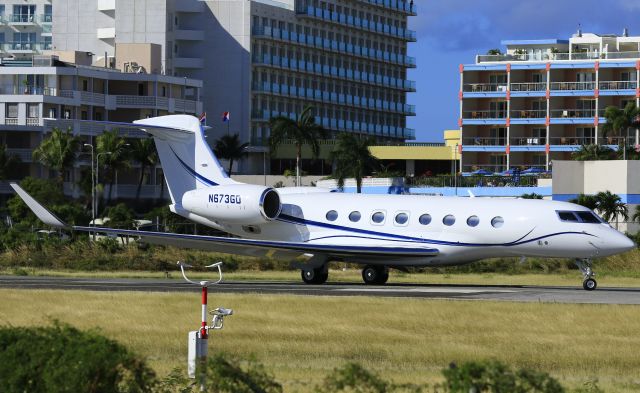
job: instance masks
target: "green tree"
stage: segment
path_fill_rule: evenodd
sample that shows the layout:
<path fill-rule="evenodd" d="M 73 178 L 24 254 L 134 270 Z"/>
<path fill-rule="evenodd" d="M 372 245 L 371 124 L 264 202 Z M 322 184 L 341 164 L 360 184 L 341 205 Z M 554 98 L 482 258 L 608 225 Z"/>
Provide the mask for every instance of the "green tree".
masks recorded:
<path fill-rule="evenodd" d="M 337 179 L 338 187 L 342 189 L 346 178 L 355 178 L 357 186 L 357 193 L 361 192 L 363 178 L 372 173 L 372 171 L 380 167 L 380 163 L 370 152 L 369 147 L 375 143 L 375 139 L 371 137 L 358 137 L 351 133 L 341 133 L 338 137 L 338 142 L 335 149 L 332 153 L 332 157 L 335 163 L 335 170 L 334 177 Z"/>
<path fill-rule="evenodd" d="M 134 216 L 134 212 L 127 204 L 123 203 L 119 203 L 118 205 L 112 206 L 106 208 L 103 215 L 110 219 L 107 224 L 109 227 L 129 229 L 133 228 Z"/>
<path fill-rule="evenodd" d="M 156 149 L 154 140 L 150 138 L 146 138 L 144 139 L 136 139 L 131 142 L 131 158 L 140 164 L 140 174 L 135 198 L 137 203 L 139 200 L 142 186 L 146 173 L 146 169 L 149 168 L 153 171 L 158 162 L 158 155 Z"/>
<path fill-rule="evenodd" d="M 302 145 L 310 145 L 313 157 L 316 158 L 319 156 L 320 148 L 319 140 L 326 137 L 326 132 L 323 127 L 315 123 L 315 119 L 313 115 L 313 108 L 307 105 L 295 121 L 285 116 L 279 116 L 271 118 L 269 122 L 270 130 L 269 144 L 271 154 L 275 154 L 280 144 L 288 139 L 293 140 L 296 150 L 296 185 L 300 186 L 300 162 L 302 151 Z"/>
<path fill-rule="evenodd" d="M 120 136 L 117 128 L 110 131 L 105 131 L 97 137 L 97 154 L 101 154 L 99 162 L 104 169 L 106 181 L 109 183 L 108 204 L 111 202 L 113 186 L 118 171 L 126 169 L 130 167 L 130 150 L 128 144 L 124 138 Z M 97 168 L 98 173 L 101 168 Z M 103 178 L 100 175 L 99 179 Z"/>
<path fill-rule="evenodd" d="M 0 144 L 0 180 L 8 180 L 10 177 L 12 172 L 15 168 L 16 164 L 21 163 L 20 157 L 14 154 L 7 153 L 7 146 L 4 144 Z"/>
<path fill-rule="evenodd" d="M 503 54 L 501 50 L 497 48 L 493 48 L 495 49 L 489 49 L 486 54 L 489 55 L 501 55 Z"/>
<path fill-rule="evenodd" d="M 623 110 L 615 106 L 610 106 L 605 109 L 605 113 L 604 115 L 607 121 L 601 128 L 601 133 L 603 138 L 607 138 L 610 133 L 612 132 L 620 136 L 627 136 L 628 129 L 633 126 L 637 127 L 638 125 L 637 118 L 640 113 L 640 109 L 636 107 L 635 101 L 632 101 L 627 104 Z"/>
<path fill-rule="evenodd" d="M 577 198 L 569 200 L 569 202 L 577 204 L 588 208 L 592 210 L 596 210 L 598 206 L 598 198 L 594 195 L 581 194 L 583 193 L 579 194 Z"/>
<path fill-rule="evenodd" d="M 499 393 L 503 392 L 516 393 L 561 393 L 566 392 L 559 382 L 546 373 L 526 369 L 522 369 L 514 371 L 509 367 L 497 361 L 466 362 L 459 367 L 454 364 L 442 371 L 445 377 L 445 392 L 456 393 L 480 392 L 487 393 Z"/>
<path fill-rule="evenodd" d="M 81 141 L 77 137 L 72 135 L 71 128 L 64 131 L 57 128 L 53 128 L 51 134 L 41 142 L 39 146 L 33 151 L 33 158 L 42 164 L 58 172 L 58 181 L 60 189 L 63 189 L 65 171 L 73 167 L 79 147 Z"/>
<path fill-rule="evenodd" d="M 611 160 L 614 153 L 612 149 L 606 146 L 591 144 L 593 145 L 583 145 L 576 151 L 571 154 L 572 159 L 578 161 L 606 160 Z"/>
<path fill-rule="evenodd" d="M 229 161 L 228 175 L 231 176 L 234 161 L 241 159 L 246 153 L 246 149 L 249 145 L 249 143 L 240 143 L 239 135 L 237 133 L 233 135 L 225 135 L 223 136 L 215 142 L 214 151 L 217 157 Z"/>
<path fill-rule="evenodd" d="M 625 203 L 624 204 L 619 196 L 608 191 L 596 193 L 597 205 L 597 209 L 601 214 L 603 219 L 610 223 L 614 218 L 615 220 L 617 230 L 620 216 L 626 221 L 628 219 L 628 209 Z"/>
<path fill-rule="evenodd" d="M 640 205 L 638 205 L 635 207 L 635 211 L 632 217 L 632 219 L 635 223 L 636 222 L 640 223 Z"/>
<path fill-rule="evenodd" d="M 106 338 L 94 331 L 82 332 L 70 326 L 56 323 L 52 326 L 22 327 L 0 327 L 0 383 L 3 393 L 44 392 L 58 393 L 67 392 L 123 393 L 150 392 L 155 383 L 155 375 L 143 360 L 116 342 Z"/>
<path fill-rule="evenodd" d="M 522 194 L 520 198 L 523 199 L 543 199 L 543 196 L 535 193 L 529 193 L 527 194 Z"/>
<path fill-rule="evenodd" d="M 382 379 L 377 375 L 365 369 L 360 365 L 356 363 L 348 363 L 342 367 L 335 369 L 331 374 L 326 377 L 322 385 L 316 389 L 318 393 L 348 392 L 359 393 L 384 393 L 392 391 L 392 385 L 388 382 Z"/>

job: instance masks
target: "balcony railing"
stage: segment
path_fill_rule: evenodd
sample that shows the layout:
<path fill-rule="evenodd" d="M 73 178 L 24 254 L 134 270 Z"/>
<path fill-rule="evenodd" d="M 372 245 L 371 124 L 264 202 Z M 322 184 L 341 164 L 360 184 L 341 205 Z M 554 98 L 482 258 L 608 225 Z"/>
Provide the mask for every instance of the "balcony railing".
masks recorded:
<path fill-rule="evenodd" d="M 265 37 L 330 51 L 352 55 L 401 65 L 409 67 L 416 67 L 416 61 L 414 57 L 377 50 L 348 43 L 326 39 L 316 36 L 301 34 L 267 26 L 257 26 L 252 29 L 252 35 L 259 37 Z"/>
<path fill-rule="evenodd" d="M 40 15 L 39 16 L 39 20 L 41 23 L 45 23 L 48 24 L 52 23 L 52 15 L 50 14 L 42 14 Z"/>
<path fill-rule="evenodd" d="M 38 44 L 35 42 L 9 42 L 7 45 L 7 50 L 10 51 L 36 51 L 37 49 Z"/>
<path fill-rule="evenodd" d="M 547 140 L 545 137 L 535 136 L 522 136 L 518 137 L 512 137 L 510 140 L 510 144 L 516 146 L 541 146 L 546 145 Z"/>
<path fill-rule="evenodd" d="M 252 86 L 254 91 L 305 99 L 327 103 L 331 103 L 341 105 L 346 105 L 379 111 L 384 111 L 397 112 L 409 115 L 415 115 L 415 106 L 401 103 L 380 100 L 352 95 L 305 88 L 264 82 L 265 83 L 256 83 Z"/>
<path fill-rule="evenodd" d="M 481 137 L 466 137 L 462 138 L 463 145 L 489 146 L 502 146 L 506 145 L 506 141 L 507 141 L 506 137 Z"/>
<path fill-rule="evenodd" d="M 594 90 L 596 87 L 596 82 L 551 82 L 550 87 L 551 91 L 565 91 L 586 90 Z"/>
<path fill-rule="evenodd" d="M 380 136 L 408 139 L 415 139 L 415 130 L 407 128 L 361 122 L 332 118 L 316 117 L 315 122 L 320 125 L 329 130 L 346 131 L 350 131 Z M 257 110 L 252 113 L 252 119 L 256 121 L 269 121 L 272 117 L 285 116 L 293 119 L 297 119 L 297 113 L 292 113 L 263 110 Z"/>
<path fill-rule="evenodd" d="M 299 7 L 295 10 L 299 14 L 305 15 L 323 20 L 366 30 L 377 33 L 396 37 L 410 41 L 416 41 L 416 32 L 414 31 L 398 27 L 375 22 L 371 20 L 358 18 L 353 16 L 311 6 Z"/>
<path fill-rule="evenodd" d="M 595 137 L 567 136 L 561 137 L 553 137 L 549 138 L 549 145 L 586 145 L 595 144 Z"/>
<path fill-rule="evenodd" d="M 522 110 L 512 109 L 511 112 L 511 117 L 514 118 L 522 119 L 531 118 L 546 118 L 547 112 L 546 110 Z"/>
<path fill-rule="evenodd" d="M 554 109 L 550 111 L 550 118 L 593 118 L 596 116 L 596 109 Z M 604 110 L 599 110 L 599 117 L 602 117 L 604 114 Z"/>
<path fill-rule="evenodd" d="M 542 91 L 546 91 L 547 86 L 547 82 L 532 82 L 530 83 L 511 83 L 510 88 L 511 92 L 521 92 Z"/>
<path fill-rule="evenodd" d="M 7 95 L 39 95 L 56 96 L 56 88 L 48 88 L 30 85 L 24 85 L 22 86 L 4 86 L 0 87 L 0 94 Z"/>
<path fill-rule="evenodd" d="M 388 8 L 393 10 L 398 11 L 404 12 L 410 15 L 417 15 L 417 6 L 410 1 L 396 0 L 361 0 L 361 1 L 382 7 Z"/>
<path fill-rule="evenodd" d="M 474 83 L 470 83 L 468 84 L 464 84 L 463 89 L 464 92 L 506 92 L 508 88 L 506 84 L 502 83 L 502 84 L 475 83 Z"/>
<path fill-rule="evenodd" d="M 416 91 L 416 83 L 413 81 L 405 80 L 348 69 L 294 59 L 290 59 L 285 57 L 271 56 L 265 54 L 261 56 L 257 55 L 253 56 L 253 62 L 257 64 L 270 65 L 286 69 L 346 79 L 373 84 L 409 91 Z"/>
<path fill-rule="evenodd" d="M 8 19 L 10 24 L 11 23 L 35 23 L 37 18 L 36 19 L 36 15 L 32 14 L 11 14 Z"/>
<path fill-rule="evenodd" d="M 477 63 L 495 62 L 514 62 L 559 61 L 586 60 L 630 59 L 636 59 L 640 58 L 640 52 L 636 51 L 631 51 L 627 52 L 585 52 L 563 53 L 536 53 L 514 54 L 490 55 L 477 55 L 476 60 Z"/>
<path fill-rule="evenodd" d="M 638 85 L 636 81 L 599 81 L 599 90 L 635 90 Z"/>
<path fill-rule="evenodd" d="M 463 119 L 507 119 L 507 110 L 477 110 L 475 111 L 463 111 Z"/>

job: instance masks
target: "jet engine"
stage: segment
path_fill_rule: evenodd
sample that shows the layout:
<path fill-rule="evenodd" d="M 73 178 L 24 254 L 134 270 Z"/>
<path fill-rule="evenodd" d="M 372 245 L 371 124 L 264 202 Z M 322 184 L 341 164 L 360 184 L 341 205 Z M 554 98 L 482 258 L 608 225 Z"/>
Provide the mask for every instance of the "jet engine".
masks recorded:
<path fill-rule="evenodd" d="M 182 207 L 187 210 L 197 215 L 205 217 L 218 222 L 233 223 L 248 225 L 260 224 L 274 220 L 279 216 L 282 207 L 279 194 L 275 189 L 263 186 L 243 184 L 223 185 L 189 191 L 184 194 L 182 200 Z"/>

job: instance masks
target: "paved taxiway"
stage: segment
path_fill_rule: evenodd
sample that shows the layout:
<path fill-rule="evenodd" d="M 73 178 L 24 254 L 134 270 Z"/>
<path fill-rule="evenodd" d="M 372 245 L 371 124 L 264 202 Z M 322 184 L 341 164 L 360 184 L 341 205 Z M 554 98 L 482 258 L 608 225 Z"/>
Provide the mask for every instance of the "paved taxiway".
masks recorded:
<path fill-rule="evenodd" d="M 239 293 L 287 294 L 318 296 L 376 296 L 422 298 L 469 300 L 483 300 L 529 302 L 613 304 L 640 304 L 640 288 L 623 288 L 603 287 L 591 292 L 583 290 L 579 282 L 573 287 L 519 286 L 473 286 L 398 284 L 390 283 L 384 286 L 368 286 L 358 283 L 332 283 L 314 286 L 291 282 L 253 281 L 226 281 L 221 284 L 211 288 L 210 292 Z M 177 279 L 112 279 L 0 276 L 0 288 L 47 289 L 107 291 L 181 292 L 197 292 L 200 288 Z"/>

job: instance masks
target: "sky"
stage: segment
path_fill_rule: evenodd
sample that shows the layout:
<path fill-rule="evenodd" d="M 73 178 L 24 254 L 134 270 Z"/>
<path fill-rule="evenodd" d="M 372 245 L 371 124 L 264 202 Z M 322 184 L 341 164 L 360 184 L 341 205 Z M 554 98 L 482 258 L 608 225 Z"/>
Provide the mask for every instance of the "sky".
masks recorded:
<path fill-rule="evenodd" d="M 417 81 L 417 92 L 408 94 L 408 103 L 416 106 L 417 116 L 408 118 L 408 127 L 416 129 L 416 141 L 442 141 L 444 129 L 458 129 L 457 120 L 459 116 L 459 64 L 470 64 L 475 62 L 475 56 L 493 48 L 503 48 L 500 44 L 501 40 L 516 39 L 545 39 L 552 38 L 567 39 L 577 31 L 579 24 L 585 33 L 608 34 L 622 34 L 624 28 L 628 27 L 632 36 L 640 35 L 640 0 L 414 0 L 418 10 L 418 16 L 410 17 L 410 28 L 417 31 L 418 42 L 409 44 L 408 55 L 416 58 L 417 68 L 409 71 L 408 79 Z"/>

